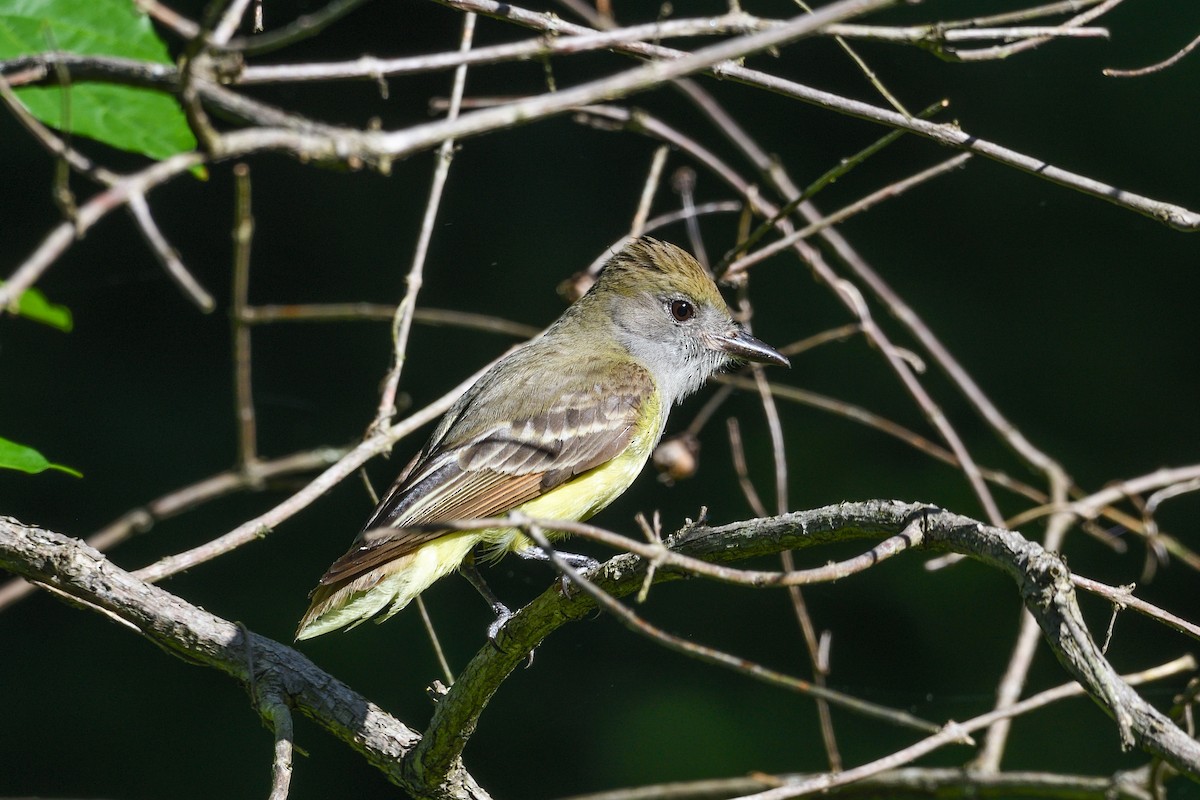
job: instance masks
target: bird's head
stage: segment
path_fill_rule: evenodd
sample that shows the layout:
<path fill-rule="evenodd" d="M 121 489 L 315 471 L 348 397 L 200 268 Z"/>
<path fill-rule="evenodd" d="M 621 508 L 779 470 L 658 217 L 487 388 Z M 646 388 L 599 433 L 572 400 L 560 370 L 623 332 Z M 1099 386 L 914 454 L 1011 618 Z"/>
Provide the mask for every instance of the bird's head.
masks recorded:
<path fill-rule="evenodd" d="M 734 360 L 789 366 L 788 358 L 748 333 L 735 320 L 711 277 L 691 255 L 676 246 L 646 237 L 628 244 L 605 265 L 588 295 L 611 317 L 619 343 L 651 369 L 664 393 L 674 402 L 697 390 L 714 372 Z"/>

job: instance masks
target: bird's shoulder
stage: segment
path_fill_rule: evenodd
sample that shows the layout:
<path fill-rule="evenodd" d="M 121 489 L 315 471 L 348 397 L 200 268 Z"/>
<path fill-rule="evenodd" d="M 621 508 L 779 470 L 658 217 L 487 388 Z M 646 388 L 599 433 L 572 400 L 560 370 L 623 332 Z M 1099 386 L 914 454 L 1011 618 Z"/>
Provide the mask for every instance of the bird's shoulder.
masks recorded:
<path fill-rule="evenodd" d="M 508 428 L 515 437 L 532 440 L 559 438 L 576 430 L 620 422 L 636 415 L 644 403 L 658 391 L 651 371 L 620 347 L 593 347 L 582 352 L 562 346 L 555 338 L 544 337 L 509 355 L 472 386 L 452 409 L 430 443 L 445 450 L 476 439 L 492 430 Z"/>

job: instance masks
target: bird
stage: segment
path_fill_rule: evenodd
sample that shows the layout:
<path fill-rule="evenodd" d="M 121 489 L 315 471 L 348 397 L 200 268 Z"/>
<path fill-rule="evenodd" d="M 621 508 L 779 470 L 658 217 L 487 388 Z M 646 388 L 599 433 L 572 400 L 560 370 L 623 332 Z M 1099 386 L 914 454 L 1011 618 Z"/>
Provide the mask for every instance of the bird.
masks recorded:
<path fill-rule="evenodd" d="M 492 641 L 511 613 L 489 590 L 475 568 L 475 550 L 495 559 L 507 552 L 544 560 L 548 556 L 515 526 L 467 531 L 438 526 L 457 520 L 500 517 L 516 510 L 538 520 L 585 520 L 608 505 L 633 483 L 662 436 L 671 407 L 699 389 L 716 372 L 733 363 L 746 361 L 790 367 L 788 359 L 737 324 L 711 276 L 689 253 L 672 244 L 644 236 L 630 242 L 604 264 L 590 289 L 539 335 L 498 361 L 452 405 L 428 440 L 383 497 L 350 548 L 321 577 L 295 635 L 301 641 L 377 617 L 380 623 L 394 615 L 440 578 L 458 569 L 478 588 L 497 615 L 487 632 Z M 595 562 L 572 555 L 576 566 Z M 551 542 L 566 535 L 547 529 Z"/>

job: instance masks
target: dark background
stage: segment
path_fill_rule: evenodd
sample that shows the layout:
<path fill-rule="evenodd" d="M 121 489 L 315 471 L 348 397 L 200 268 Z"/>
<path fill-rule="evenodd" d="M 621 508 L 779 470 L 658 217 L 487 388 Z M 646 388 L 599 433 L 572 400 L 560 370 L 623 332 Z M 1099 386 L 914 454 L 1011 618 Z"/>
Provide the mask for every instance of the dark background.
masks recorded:
<path fill-rule="evenodd" d="M 1089 490 L 1161 467 L 1195 463 L 1200 449 L 1200 240 L 1106 203 L 976 157 L 964 168 L 842 225 L 843 232 L 921 315 L 1014 423 Z M 228 306 L 233 192 L 229 164 L 215 165 L 205 182 L 181 177 L 150 195 L 158 221 L 191 269 L 221 301 L 216 314 L 200 315 L 164 275 L 124 213 L 113 213 L 55 264 L 38 286 L 76 315 L 72 334 L 0 316 L 0 432 L 86 475 L 0 473 L 0 513 L 82 537 L 133 507 L 231 466 L 236 455 Z M 465 755 L 468 768 L 497 797 L 540 798 L 640 783 L 824 768 L 813 703 L 666 652 L 602 617 L 560 631 L 498 691 Z M 37 594 L 0 614 L 0 795 L 148 798 L 263 797 L 269 784 L 270 740 L 242 691 L 217 673 L 187 665 L 101 618 Z M 1200 31 L 1200 6 L 1175 0 L 1138 0 L 1104 17 L 1111 41 L 1064 41 L 1000 62 L 952 66 L 912 48 L 856 43 L 878 75 L 914 111 L 946 96 L 948 114 L 971 133 L 1134 192 L 1200 209 L 1200 58 L 1143 79 L 1104 78 L 1102 67 L 1140 67 L 1170 55 Z M 433 239 L 420 303 L 548 324 L 564 307 L 554 288 L 626 232 L 656 142 L 633 134 L 595 131 L 565 116 L 460 143 Z M 987 711 L 1018 625 L 1019 598 L 1007 578 L 973 563 L 930 574 L 913 553 L 853 579 L 805 591 L 819 626 L 833 631 L 833 686 L 938 721 Z M 392 176 L 317 168 L 274 155 L 251 159 L 256 223 L 251 303 L 399 300 L 433 166 L 426 153 L 395 165 Z M 360 322 L 256 329 L 254 387 L 263 455 L 356 441 L 372 418 L 391 349 L 387 324 Z M 351 479 L 261 541 L 164 583 L 166 589 L 265 635 L 288 642 L 315 578 L 344 549 L 372 507 L 359 482 Z M 794 509 L 864 498 L 920 499 L 983 517 L 961 474 L 844 419 L 782 402 Z M 809 671 L 785 595 L 690 582 L 657 588 L 642 611 L 665 628 L 798 675 Z M 631 533 L 634 513 L 659 509 L 669 530 L 706 505 L 716 523 L 751 515 L 733 482 L 723 419 L 739 416 L 758 488 L 772 504 L 770 450 L 756 397 L 734 397 L 704 432 L 700 476 L 669 489 L 647 474 L 595 521 Z M 423 690 L 439 673 L 414 608 L 387 623 L 306 642 L 300 650 L 407 723 L 421 729 L 431 711 Z M 884 133 L 883 128 L 726 82 L 703 81 L 802 185 Z M 432 52 L 456 46 L 460 16 L 430 3 L 372 3 L 310 42 L 262 60 L 285 62 Z M 1017 721 L 1004 767 L 1107 774 L 1145 759 L 1120 752 L 1113 724 L 1081 698 Z M 52 162 L 6 114 L 0 120 L 0 273 L 10 274 L 59 219 L 50 197 Z M 771 378 L 848 399 L 932 435 L 880 356 L 857 339 L 804 355 Z M 393 128 L 428 119 L 427 99 L 448 92 L 449 74 L 390 80 L 388 101 L 369 83 L 258 91 L 259 96 L 328 121 Z M 755 333 L 777 346 L 849 321 L 846 311 L 787 254 L 754 268 Z M 420 408 L 512 343 L 489 334 L 416 326 L 401 389 Z M 396 790 L 344 745 L 299 718 L 293 798 L 395 796 Z M 112 560 L 131 569 L 211 539 L 285 498 L 294 486 L 216 501 L 118 547 Z M 747 63 L 822 88 L 882 104 L 835 44 L 821 38 Z M 463 580 L 447 579 L 425 595 L 456 669 L 482 644 L 489 612 Z M 952 154 L 908 136 L 817 198 L 827 211 Z M 1181 654 L 1193 644 L 1128 613 L 1120 618 L 1110 656 L 1121 670 L 1142 669 Z M 925 379 L 981 462 L 1036 482 L 934 370 Z M 1138 580 L 1146 548 L 1132 536 L 1122 557 L 1076 531 L 1066 547 L 1073 569 L 1113 584 Z M 676 92 L 663 88 L 631 100 L 716 149 L 748 177 L 752 170 Z M 912 741 L 909 734 L 834 711 L 843 754 L 852 766 Z M 1138 593 L 1188 618 L 1198 618 L 1196 575 L 1174 562 Z M 544 68 L 535 62 L 472 70 L 467 95 L 538 92 Z M 510 559 L 488 572 L 497 591 L 515 605 L 533 596 L 551 580 L 545 567 Z M 631 63 L 608 53 L 554 60 L 559 86 L 612 73 Z M 1013 3 L 929 3 L 876 21 L 918 21 L 1011 9 Z M 1197 548 L 1200 505 L 1187 495 L 1164 506 L 1161 527 Z M 709 253 L 721 253 L 735 240 L 735 216 L 703 220 Z M 1044 648 L 1030 677 L 1030 692 L 1063 682 L 1064 675 Z M 369 470 L 382 487 L 420 443 L 418 435 Z M 478 46 L 529 35 L 510 26 L 481 19 Z M 654 18 L 657 7 L 616 4 L 622 23 Z M 973 751 L 949 747 L 921 764 L 961 765 Z M 701 169 L 700 201 L 734 196 Z M 1083 598 L 1095 631 L 1104 631 L 1106 605 Z M 1161 708 L 1183 681 L 1144 690 Z M 704 397 L 677 409 L 670 429 L 684 427 Z M 134 158 L 89 147 L 110 164 L 135 169 Z M 852 548 L 800 554 L 810 564 L 855 552 Z M 293 11 L 267 3 L 268 25 L 282 24 Z M 720 13 L 720 3 L 693 3 L 677 14 Z M 787 4 L 747 8 L 768 16 L 795 13 Z M 664 186 L 654 212 L 679 205 Z M 997 489 L 1006 514 L 1026 506 Z M 659 235 L 685 244 L 681 225 Z"/>

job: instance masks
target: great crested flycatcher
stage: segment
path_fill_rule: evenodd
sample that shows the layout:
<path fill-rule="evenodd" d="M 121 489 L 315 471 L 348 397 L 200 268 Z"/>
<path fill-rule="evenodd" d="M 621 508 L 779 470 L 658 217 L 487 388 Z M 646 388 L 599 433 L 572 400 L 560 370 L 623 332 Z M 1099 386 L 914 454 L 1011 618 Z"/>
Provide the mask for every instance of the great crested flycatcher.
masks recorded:
<path fill-rule="evenodd" d="M 316 588 L 295 637 L 306 639 L 383 614 L 380 621 L 398 612 L 436 580 L 459 568 L 474 579 L 473 549 L 482 543 L 495 557 L 509 551 L 536 558 L 546 557 L 525 534 L 514 528 L 462 531 L 438 529 L 439 522 L 500 516 L 515 509 L 538 519 L 584 520 L 603 508 L 628 488 L 643 467 L 662 435 L 670 409 L 733 359 L 788 366 L 788 359 L 735 324 L 714 282 L 693 257 L 673 245 L 645 237 L 628 245 L 605 264 L 592 288 L 541 335 L 505 357 L 468 389 L 445 415 L 427 443 L 386 494 L 349 551 L 331 565 Z M 480 580 L 472 580 L 499 614 L 489 632 L 494 636 L 508 613 Z"/>

